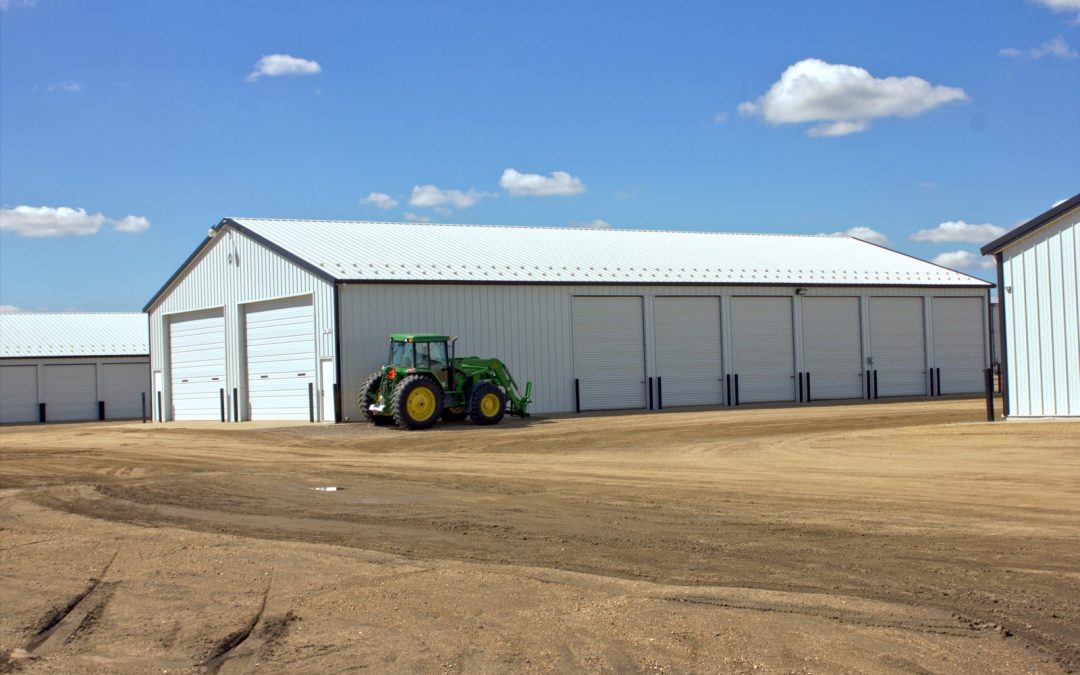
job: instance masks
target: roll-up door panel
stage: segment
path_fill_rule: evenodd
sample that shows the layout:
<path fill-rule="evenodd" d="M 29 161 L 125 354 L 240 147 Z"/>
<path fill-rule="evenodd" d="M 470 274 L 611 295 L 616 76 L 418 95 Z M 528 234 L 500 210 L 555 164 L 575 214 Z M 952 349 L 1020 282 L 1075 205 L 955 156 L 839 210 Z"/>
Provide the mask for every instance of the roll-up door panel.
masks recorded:
<path fill-rule="evenodd" d="M 862 398 L 864 377 L 862 365 L 859 299 L 855 297 L 807 297 L 802 299 L 802 322 L 804 361 L 804 370 L 809 376 L 809 391 L 811 400 Z"/>
<path fill-rule="evenodd" d="M 220 310 L 172 316 L 169 323 L 172 414 L 173 420 L 220 420 L 221 391 L 226 385 L 225 327 L 223 314 Z"/>
<path fill-rule="evenodd" d="M 794 400 L 794 354 L 791 298 L 785 297 L 734 297 L 731 301 L 732 358 L 731 371 L 739 376 L 738 392 L 740 403 L 744 403 Z"/>
<path fill-rule="evenodd" d="M 39 416 L 36 366 L 30 365 L 23 366 L 0 366 L 0 423 L 26 423 L 39 421 Z"/>
<path fill-rule="evenodd" d="M 316 351 L 313 308 L 310 296 L 248 305 L 245 312 L 245 326 L 249 414 L 251 420 L 309 420 L 314 403 L 316 374 Z"/>
<path fill-rule="evenodd" d="M 877 394 L 882 397 L 920 395 L 926 394 L 927 383 L 923 305 L 922 297 L 873 297 L 869 299 L 871 351 L 873 360 L 872 369 L 877 370 Z"/>
<path fill-rule="evenodd" d="M 105 404 L 106 419 L 133 419 L 141 417 L 143 413 L 143 395 L 147 396 L 145 401 L 147 414 L 149 414 L 151 403 L 149 396 L 149 387 L 150 377 L 148 364 L 120 363 L 107 363 L 102 365 L 102 399 Z"/>
<path fill-rule="evenodd" d="M 94 364 L 82 364 L 78 365 L 44 365 L 44 390 L 47 421 L 77 421 L 98 419 L 96 372 Z"/>
<path fill-rule="evenodd" d="M 595 297 L 575 296 L 573 300 L 573 341 L 575 378 L 579 381 L 581 410 L 625 409 L 646 407 L 642 298 L 636 296 L 626 297 Z"/>
<path fill-rule="evenodd" d="M 663 380 L 658 384 L 658 393 L 662 394 L 662 406 L 717 405 L 723 402 L 720 319 L 720 301 L 714 297 L 691 298 L 669 297 L 656 297 L 654 303 L 657 375 Z"/>
<path fill-rule="evenodd" d="M 933 308 L 935 369 L 940 369 L 940 390 L 941 394 L 976 393 L 983 391 L 985 386 L 983 370 L 986 366 L 984 332 L 985 304 L 981 298 L 935 298 Z"/>

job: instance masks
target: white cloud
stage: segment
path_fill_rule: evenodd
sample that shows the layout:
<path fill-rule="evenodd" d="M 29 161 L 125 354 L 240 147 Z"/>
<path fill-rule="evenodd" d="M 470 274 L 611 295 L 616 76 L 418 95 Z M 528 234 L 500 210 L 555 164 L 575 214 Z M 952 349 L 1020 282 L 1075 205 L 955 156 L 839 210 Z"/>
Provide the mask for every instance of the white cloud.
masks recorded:
<path fill-rule="evenodd" d="M 250 82 L 254 82 L 263 76 L 271 77 L 286 76 L 314 75 L 321 72 L 321 65 L 314 61 L 283 54 L 264 55 L 256 64 L 254 70 L 245 78 Z"/>
<path fill-rule="evenodd" d="M 408 222 L 424 223 L 428 223 L 432 222 L 432 218 L 424 216 L 422 216 L 412 212 L 404 212 L 404 219 Z"/>
<path fill-rule="evenodd" d="M 964 250 L 956 250 L 958 251 L 945 252 L 936 256 L 931 260 L 934 264 L 951 269 L 960 271 L 972 269 L 976 267 L 983 269 L 990 269 L 994 267 L 995 262 L 992 258 L 984 257 L 972 252 Z"/>
<path fill-rule="evenodd" d="M 54 237 L 72 235 L 89 235 L 96 234 L 107 219 L 102 213 L 89 214 L 82 208 L 75 209 L 67 207 L 37 207 L 21 205 L 13 209 L 0 209 L 0 231 L 10 231 L 26 237 Z"/>
<path fill-rule="evenodd" d="M 36 4 L 36 0 L 0 0 L 0 11 L 5 11 L 13 7 L 31 7 Z"/>
<path fill-rule="evenodd" d="M 596 219 L 590 222 L 582 223 L 575 222 L 571 224 L 572 227 L 589 229 L 611 229 L 612 225 L 608 222 L 601 219 Z"/>
<path fill-rule="evenodd" d="M 14 305 L 6 304 L 0 304 L 0 313 L 12 313 L 21 311 L 21 308 Z"/>
<path fill-rule="evenodd" d="M 1054 208 L 1067 201 L 1070 198 L 1064 198 L 1062 199 L 1057 201 L 1053 204 L 1052 204 L 1051 208 Z"/>
<path fill-rule="evenodd" d="M 863 68 L 848 65 L 832 64 L 816 59 L 806 59 L 789 66 L 765 94 L 754 101 L 747 101 L 738 106 L 739 113 L 745 116 L 759 116 L 774 125 L 814 122 L 822 122 L 809 130 L 809 135 L 817 137 L 839 136 L 866 131 L 872 119 L 884 117 L 914 117 L 950 102 L 967 100 L 969 96 L 960 88 L 935 85 L 915 76 L 876 78 Z"/>
<path fill-rule="evenodd" d="M 361 200 L 361 203 L 372 205 L 384 210 L 388 210 L 398 206 L 398 201 L 389 195 L 384 193 L 376 192 L 371 192 L 368 196 Z"/>
<path fill-rule="evenodd" d="M 36 85 L 31 89 L 34 91 L 45 91 L 51 93 L 55 93 L 59 92 L 66 93 L 77 93 L 81 91 L 85 88 L 83 84 L 70 80 L 66 80 L 62 82 L 53 83 L 43 86 Z"/>
<path fill-rule="evenodd" d="M 933 228 L 919 230 L 910 237 L 915 241 L 925 241 L 935 243 L 944 243 L 961 242 L 979 244 L 984 244 L 1005 234 L 1007 229 L 990 224 L 972 224 L 961 221 L 946 221 Z"/>
<path fill-rule="evenodd" d="M 1077 13 L 1075 23 L 1080 24 L 1080 0 L 1032 0 L 1036 4 L 1041 5 L 1055 12 L 1066 13 Z"/>
<path fill-rule="evenodd" d="M 101 213 L 88 214 L 83 208 L 57 207 L 37 207 L 21 205 L 11 209 L 0 209 L 0 231 L 9 231 L 25 237 L 57 237 L 73 235 L 82 236 L 97 234 L 105 223 L 112 224 L 117 231 L 129 233 L 140 233 L 150 228 L 150 221 L 142 216 L 129 215 L 119 220 L 109 219 Z"/>
<path fill-rule="evenodd" d="M 146 217 L 142 216 L 128 215 L 122 219 L 114 222 L 114 226 L 115 230 L 126 233 L 137 234 L 146 231 L 151 227 L 151 223 Z"/>
<path fill-rule="evenodd" d="M 1062 59 L 1069 60 L 1077 58 L 1080 54 L 1069 46 L 1062 36 L 1058 36 L 1037 47 L 1025 50 L 1013 48 L 1005 48 L 998 51 L 1000 56 L 1011 58 L 1026 58 L 1032 60 L 1037 60 L 1050 55 Z"/>
<path fill-rule="evenodd" d="M 410 206 L 423 207 L 440 207 L 453 206 L 457 208 L 466 208 L 473 205 L 483 198 L 492 195 L 470 188 L 467 192 L 454 189 L 443 190 L 434 185 L 426 184 L 413 187 L 409 202 Z"/>
<path fill-rule="evenodd" d="M 863 226 L 856 226 L 840 232 L 829 233 L 827 236 L 843 236 L 854 237 L 870 243 L 881 245 L 887 245 L 891 242 L 886 235 L 871 228 Z"/>
<path fill-rule="evenodd" d="M 728 113 L 724 112 L 717 112 L 713 117 L 713 123 L 717 125 L 723 124 L 727 121 L 729 117 Z"/>
<path fill-rule="evenodd" d="M 503 173 L 499 182 L 500 186 L 514 196 L 567 196 L 581 193 L 585 191 L 585 186 L 581 180 L 564 171 L 553 171 L 548 177 L 540 174 L 521 173 L 512 168 L 507 168 Z"/>

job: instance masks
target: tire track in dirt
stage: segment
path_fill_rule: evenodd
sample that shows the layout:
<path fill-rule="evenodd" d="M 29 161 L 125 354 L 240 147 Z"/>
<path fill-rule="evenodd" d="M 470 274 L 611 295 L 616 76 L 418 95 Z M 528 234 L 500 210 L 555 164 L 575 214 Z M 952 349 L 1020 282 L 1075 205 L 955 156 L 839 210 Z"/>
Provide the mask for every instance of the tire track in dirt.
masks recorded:
<path fill-rule="evenodd" d="M 104 582 L 103 580 L 119 554 L 118 549 L 96 577 L 90 578 L 82 591 L 71 598 L 62 605 L 55 606 L 42 615 L 32 629 L 32 633 L 21 649 L 8 656 L 12 661 L 39 656 L 50 652 L 62 645 L 76 640 L 79 636 L 92 630 L 110 599 L 119 582 Z"/>

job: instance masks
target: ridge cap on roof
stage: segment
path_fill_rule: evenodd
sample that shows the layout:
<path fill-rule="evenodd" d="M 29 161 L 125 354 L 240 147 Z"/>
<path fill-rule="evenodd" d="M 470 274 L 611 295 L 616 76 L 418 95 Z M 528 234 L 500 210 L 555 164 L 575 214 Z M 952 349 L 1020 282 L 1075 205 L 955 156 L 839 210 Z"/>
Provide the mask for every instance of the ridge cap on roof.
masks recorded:
<path fill-rule="evenodd" d="M 665 229 L 651 228 L 593 228 L 578 226 L 552 226 L 505 224 L 451 223 L 431 223 L 408 221 L 351 219 L 312 219 L 241 217 L 232 216 L 225 219 L 241 223 L 255 221 L 275 223 L 316 223 L 339 224 L 386 225 L 426 227 L 448 227 L 500 229 L 513 230 L 571 231 L 678 234 L 762 237 L 787 237 L 810 238 L 851 239 L 858 241 L 866 241 L 850 235 L 826 233 L 814 233 L 737 232 L 733 231 Z"/>

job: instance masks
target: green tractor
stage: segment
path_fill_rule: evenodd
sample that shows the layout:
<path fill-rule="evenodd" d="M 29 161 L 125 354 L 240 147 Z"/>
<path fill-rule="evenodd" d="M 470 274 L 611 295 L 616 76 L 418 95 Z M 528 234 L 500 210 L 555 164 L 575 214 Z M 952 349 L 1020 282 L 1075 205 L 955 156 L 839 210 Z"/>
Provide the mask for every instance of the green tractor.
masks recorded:
<path fill-rule="evenodd" d="M 365 418 L 375 424 L 397 423 L 400 427 L 411 430 L 431 428 L 441 416 L 444 420 L 458 422 L 469 418 L 478 425 L 496 424 L 507 414 L 525 418 L 530 400 L 532 382 L 527 383 L 523 395 L 518 393 L 517 384 L 503 362 L 496 358 L 458 357 L 454 355 L 456 339 L 442 334 L 392 334 L 389 362 L 365 381 L 358 397 L 358 404 Z"/>

